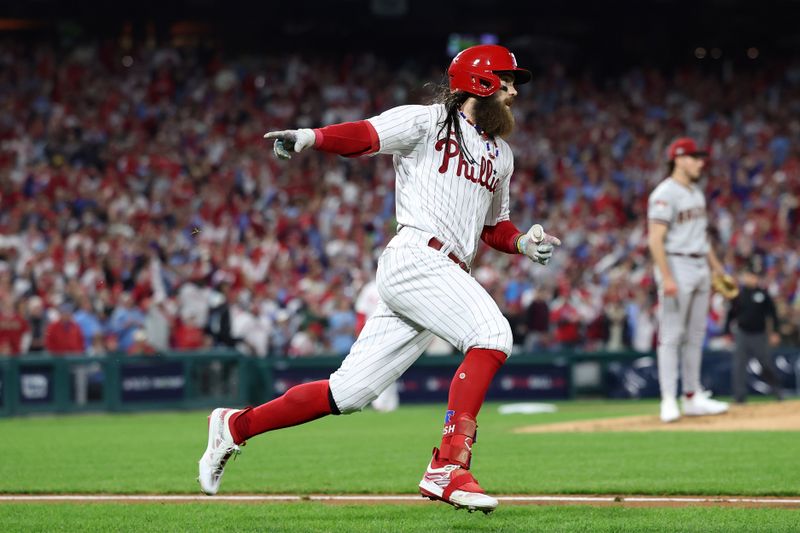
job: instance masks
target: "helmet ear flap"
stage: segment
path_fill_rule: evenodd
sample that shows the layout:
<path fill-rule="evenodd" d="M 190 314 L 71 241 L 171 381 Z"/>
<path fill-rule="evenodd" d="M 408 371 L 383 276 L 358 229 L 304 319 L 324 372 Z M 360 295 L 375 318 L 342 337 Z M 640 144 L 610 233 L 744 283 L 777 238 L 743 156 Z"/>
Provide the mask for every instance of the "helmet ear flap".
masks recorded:
<path fill-rule="evenodd" d="M 501 81 L 498 75 L 490 72 L 477 71 L 463 69 L 458 72 L 453 72 L 449 75 L 451 91 L 462 90 L 475 96 L 484 97 L 489 96 L 496 92 L 501 86 Z"/>
<path fill-rule="evenodd" d="M 484 78 L 478 78 L 478 83 L 483 87 L 488 90 L 490 90 L 494 84 L 491 81 Z"/>

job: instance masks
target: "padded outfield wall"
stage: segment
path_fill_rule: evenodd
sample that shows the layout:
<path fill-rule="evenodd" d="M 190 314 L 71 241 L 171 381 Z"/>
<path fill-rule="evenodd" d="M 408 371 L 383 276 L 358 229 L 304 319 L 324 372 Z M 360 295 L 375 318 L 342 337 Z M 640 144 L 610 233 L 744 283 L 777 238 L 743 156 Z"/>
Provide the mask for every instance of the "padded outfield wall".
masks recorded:
<path fill-rule="evenodd" d="M 45 355 L 0 359 L 0 416 L 36 413 L 57 413 L 99 411 L 115 412 L 160 409 L 189 409 L 228 405 L 237 406 L 259 404 L 281 394 L 293 385 L 328 377 L 341 361 L 340 357 L 284 358 L 253 359 L 228 350 L 186 353 L 173 352 L 147 357 L 126 356 L 90 357 L 78 356 L 56 357 Z M 488 400 L 518 401 L 565 400 L 587 395 L 610 398 L 649 398 L 659 396 L 655 355 L 630 352 L 547 352 L 542 354 L 515 354 L 500 371 L 487 394 Z M 399 380 L 401 403 L 445 402 L 451 378 L 462 358 L 455 356 L 430 356 L 424 355 Z M 730 394 L 731 354 L 727 352 L 707 352 L 704 357 L 702 380 L 704 387 L 719 395 Z M 783 349 L 774 353 L 783 388 L 789 395 L 800 393 L 800 349 Z M 753 395 L 770 393 L 760 374 L 760 366 L 752 360 L 748 370 L 748 385 Z"/>

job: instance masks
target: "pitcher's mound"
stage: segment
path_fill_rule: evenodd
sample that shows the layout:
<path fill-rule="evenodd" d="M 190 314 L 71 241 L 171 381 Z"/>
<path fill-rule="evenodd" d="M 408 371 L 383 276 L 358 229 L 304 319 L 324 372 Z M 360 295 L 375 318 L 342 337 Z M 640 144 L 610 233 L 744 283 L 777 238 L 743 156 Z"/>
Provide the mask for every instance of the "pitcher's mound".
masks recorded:
<path fill-rule="evenodd" d="M 516 429 L 514 433 L 590 432 L 679 431 L 763 431 L 767 430 L 786 431 L 800 431 L 800 401 L 787 401 L 779 403 L 764 403 L 744 405 L 732 405 L 729 412 L 721 415 L 697 417 L 683 417 L 674 423 L 662 423 L 658 415 L 658 406 L 654 405 L 654 414 L 650 416 L 638 416 L 565 422 L 527 426 Z"/>

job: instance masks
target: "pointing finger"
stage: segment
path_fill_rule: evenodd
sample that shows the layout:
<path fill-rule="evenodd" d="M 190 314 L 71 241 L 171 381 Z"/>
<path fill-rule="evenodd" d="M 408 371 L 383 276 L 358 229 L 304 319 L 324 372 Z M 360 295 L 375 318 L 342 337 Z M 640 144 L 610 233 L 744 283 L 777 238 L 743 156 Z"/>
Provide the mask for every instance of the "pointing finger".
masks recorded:
<path fill-rule="evenodd" d="M 544 240 L 544 242 L 546 242 L 556 246 L 560 246 L 561 244 L 561 240 L 556 237 L 552 235 L 545 235 Z"/>

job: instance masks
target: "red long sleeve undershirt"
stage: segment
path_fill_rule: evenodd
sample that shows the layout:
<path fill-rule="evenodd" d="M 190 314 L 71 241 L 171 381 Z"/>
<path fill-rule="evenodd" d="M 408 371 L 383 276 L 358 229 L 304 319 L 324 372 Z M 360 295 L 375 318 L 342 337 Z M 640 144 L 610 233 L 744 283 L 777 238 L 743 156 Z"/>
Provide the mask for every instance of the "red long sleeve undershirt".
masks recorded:
<path fill-rule="evenodd" d="M 314 146 L 316 150 L 333 153 L 347 157 L 355 157 L 376 152 L 381 147 L 378 135 L 371 123 L 366 120 L 354 122 L 342 123 L 314 129 L 316 138 Z M 493 226 L 484 226 L 481 237 L 486 244 L 499 251 L 511 254 L 519 253 L 516 247 L 516 240 L 522 233 L 511 221 L 503 221 Z"/>
<path fill-rule="evenodd" d="M 519 253 L 516 246 L 517 238 L 523 233 L 510 221 L 506 220 L 498 223 L 494 226 L 484 226 L 481 235 L 481 239 L 489 246 L 499 251 L 511 254 Z"/>
<path fill-rule="evenodd" d="M 333 153 L 347 157 L 355 157 L 376 152 L 380 147 L 379 137 L 374 127 L 366 120 L 337 124 L 315 129 L 314 130 L 316 138 L 314 146 L 316 150 Z"/>

